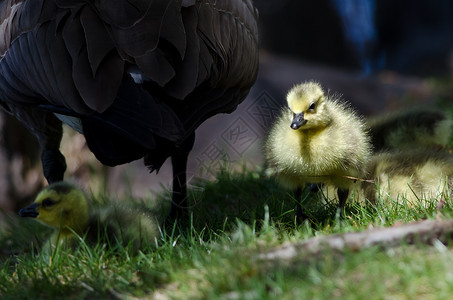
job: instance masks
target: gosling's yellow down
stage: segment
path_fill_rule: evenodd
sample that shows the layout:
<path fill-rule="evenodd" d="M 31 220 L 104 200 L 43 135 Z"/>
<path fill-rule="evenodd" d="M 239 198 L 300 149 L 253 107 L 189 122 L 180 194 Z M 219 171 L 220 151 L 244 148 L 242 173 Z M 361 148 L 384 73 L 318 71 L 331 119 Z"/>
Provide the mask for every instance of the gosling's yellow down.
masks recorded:
<path fill-rule="evenodd" d="M 426 148 L 439 149 L 448 145 L 451 137 L 453 123 L 445 112 L 439 109 L 428 107 L 416 107 L 418 108 L 407 109 L 403 111 L 398 111 L 375 117 L 368 121 L 374 152 L 383 151 L 422 148 Z"/>
<path fill-rule="evenodd" d="M 265 153 L 268 165 L 284 185 L 295 190 L 303 187 L 307 183 L 324 183 L 338 187 L 338 194 L 340 201 L 340 209 L 343 208 L 354 181 L 346 177 L 360 177 L 364 176 L 363 168 L 369 157 L 371 150 L 370 142 L 364 122 L 349 105 L 341 101 L 338 97 L 325 94 L 321 86 L 315 82 L 306 82 L 295 86 L 287 93 L 287 101 L 288 107 L 284 108 L 280 116 L 271 129 L 265 145 Z"/>
<path fill-rule="evenodd" d="M 100 243 L 105 243 L 109 246 L 114 246 L 119 243 L 126 247 L 130 247 L 135 252 L 148 245 L 152 245 L 159 233 L 157 224 L 154 218 L 140 210 L 116 205 L 107 207 L 91 208 L 83 191 L 74 185 L 66 182 L 57 182 L 47 187 L 38 194 L 33 204 L 19 211 L 20 217 L 32 217 L 43 224 L 55 229 L 54 233 L 50 238 L 51 247 L 59 244 L 71 247 L 75 246 L 78 236 L 84 238 L 89 244 Z"/>
<path fill-rule="evenodd" d="M 411 206 L 426 200 L 445 200 L 450 198 L 450 194 L 453 190 L 453 155 L 443 151 L 432 151 L 420 148 L 411 150 L 382 152 L 374 156 L 369 162 L 367 168 L 369 170 L 370 178 L 374 178 L 375 184 L 362 183 L 362 196 L 372 203 L 376 203 L 380 199 L 392 199 L 404 204 Z"/>

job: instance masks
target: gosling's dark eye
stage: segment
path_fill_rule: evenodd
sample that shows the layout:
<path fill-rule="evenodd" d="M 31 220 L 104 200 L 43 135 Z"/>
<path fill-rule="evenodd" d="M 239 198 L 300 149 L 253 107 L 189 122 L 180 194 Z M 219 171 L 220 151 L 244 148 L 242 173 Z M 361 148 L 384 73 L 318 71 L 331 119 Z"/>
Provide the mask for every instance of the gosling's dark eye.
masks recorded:
<path fill-rule="evenodd" d="M 55 204 L 54 203 L 50 198 L 49 198 L 44 199 L 41 203 L 41 205 L 44 207 L 49 207 Z"/>
<path fill-rule="evenodd" d="M 310 110 L 314 110 L 316 106 L 314 102 L 312 102 L 309 107 L 308 109 Z"/>

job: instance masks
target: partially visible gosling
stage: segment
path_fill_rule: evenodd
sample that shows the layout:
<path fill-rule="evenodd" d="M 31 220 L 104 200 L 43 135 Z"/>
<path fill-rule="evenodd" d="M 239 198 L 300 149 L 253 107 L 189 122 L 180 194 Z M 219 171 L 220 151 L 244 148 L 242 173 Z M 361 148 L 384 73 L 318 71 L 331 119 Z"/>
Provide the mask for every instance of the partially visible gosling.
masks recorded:
<path fill-rule="evenodd" d="M 367 167 L 371 178 L 374 178 L 375 184 L 366 183 L 362 183 L 362 196 L 372 203 L 377 203 L 378 199 L 385 199 L 390 197 L 398 202 L 405 201 L 410 207 L 424 199 L 434 199 L 441 200 L 449 197 L 449 193 L 453 190 L 453 155 L 442 151 L 431 151 L 424 149 L 417 149 L 415 150 L 410 150 L 391 152 L 386 152 L 375 155 L 370 161 Z"/>
<path fill-rule="evenodd" d="M 342 213 L 350 189 L 355 182 L 348 177 L 360 177 L 364 176 L 363 168 L 371 152 L 371 148 L 364 121 L 354 112 L 350 106 L 342 102 L 336 97 L 326 95 L 319 84 L 315 82 L 306 82 L 295 86 L 290 90 L 287 96 L 288 109 L 286 107 L 271 129 L 265 145 L 265 153 L 268 164 L 271 169 L 284 185 L 295 190 L 304 187 L 306 183 L 324 183 L 338 187 L 339 205 Z M 304 215 L 300 210 L 298 215 Z"/>
<path fill-rule="evenodd" d="M 438 109 L 420 107 L 418 108 L 395 112 L 373 118 L 368 122 L 374 152 L 403 149 L 424 148 L 441 148 L 447 146 L 452 133 L 452 122 L 448 117 L 446 113 Z"/>
<path fill-rule="evenodd" d="M 159 233 L 157 224 L 152 217 L 141 211 L 116 205 L 101 208 L 91 209 L 83 192 L 74 185 L 66 182 L 60 182 L 50 185 L 38 194 L 33 204 L 19 211 L 20 217 L 32 217 L 43 224 L 56 229 L 50 240 L 51 248 L 59 244 L 71 247 L 75 246 L 78 239 L 76 235 L 82 238 L 88 243 L 105 243 L 109 246 L 113 246 L 119 243 L 126 247 L 130 247 L 134 253 L 148 245 L 152 245 Z"/>

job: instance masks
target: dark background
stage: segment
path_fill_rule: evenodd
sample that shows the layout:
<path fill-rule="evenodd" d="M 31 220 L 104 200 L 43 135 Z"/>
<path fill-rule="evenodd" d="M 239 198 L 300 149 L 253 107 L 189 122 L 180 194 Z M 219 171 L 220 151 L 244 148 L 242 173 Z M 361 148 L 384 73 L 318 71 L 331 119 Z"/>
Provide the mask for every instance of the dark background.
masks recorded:
<path fill-rule="evenodd" d="M 370 74 L 384 70 L 391 70 L 406 74 L 423 76 L 447 74 L 450 70 L 450 61 L 453 42 L 453 2 L 448 0 L 435 0 L 431 1 L 415 0 L 321 0 L 317 1 L 297 0 L 268 1 L 263 0 L 254 1 L 260 11 L 261 47 L 273 53 L 292 57 L 315 63 L 359 71 Z"/>

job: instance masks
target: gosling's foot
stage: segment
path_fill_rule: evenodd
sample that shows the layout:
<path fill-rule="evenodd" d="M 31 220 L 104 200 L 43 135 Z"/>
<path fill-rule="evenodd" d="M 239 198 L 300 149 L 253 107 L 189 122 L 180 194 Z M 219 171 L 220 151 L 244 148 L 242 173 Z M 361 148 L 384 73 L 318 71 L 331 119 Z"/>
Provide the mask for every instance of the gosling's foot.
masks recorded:
<path fill-rule="evenodd" d="M 299 204 L 297 204 L 296 207 L 296 223 L 299 225 L 303 224 L 306 220 L 310 221 L 310 219 L 308 215 L 304 212 L 301 205 Z"/>

